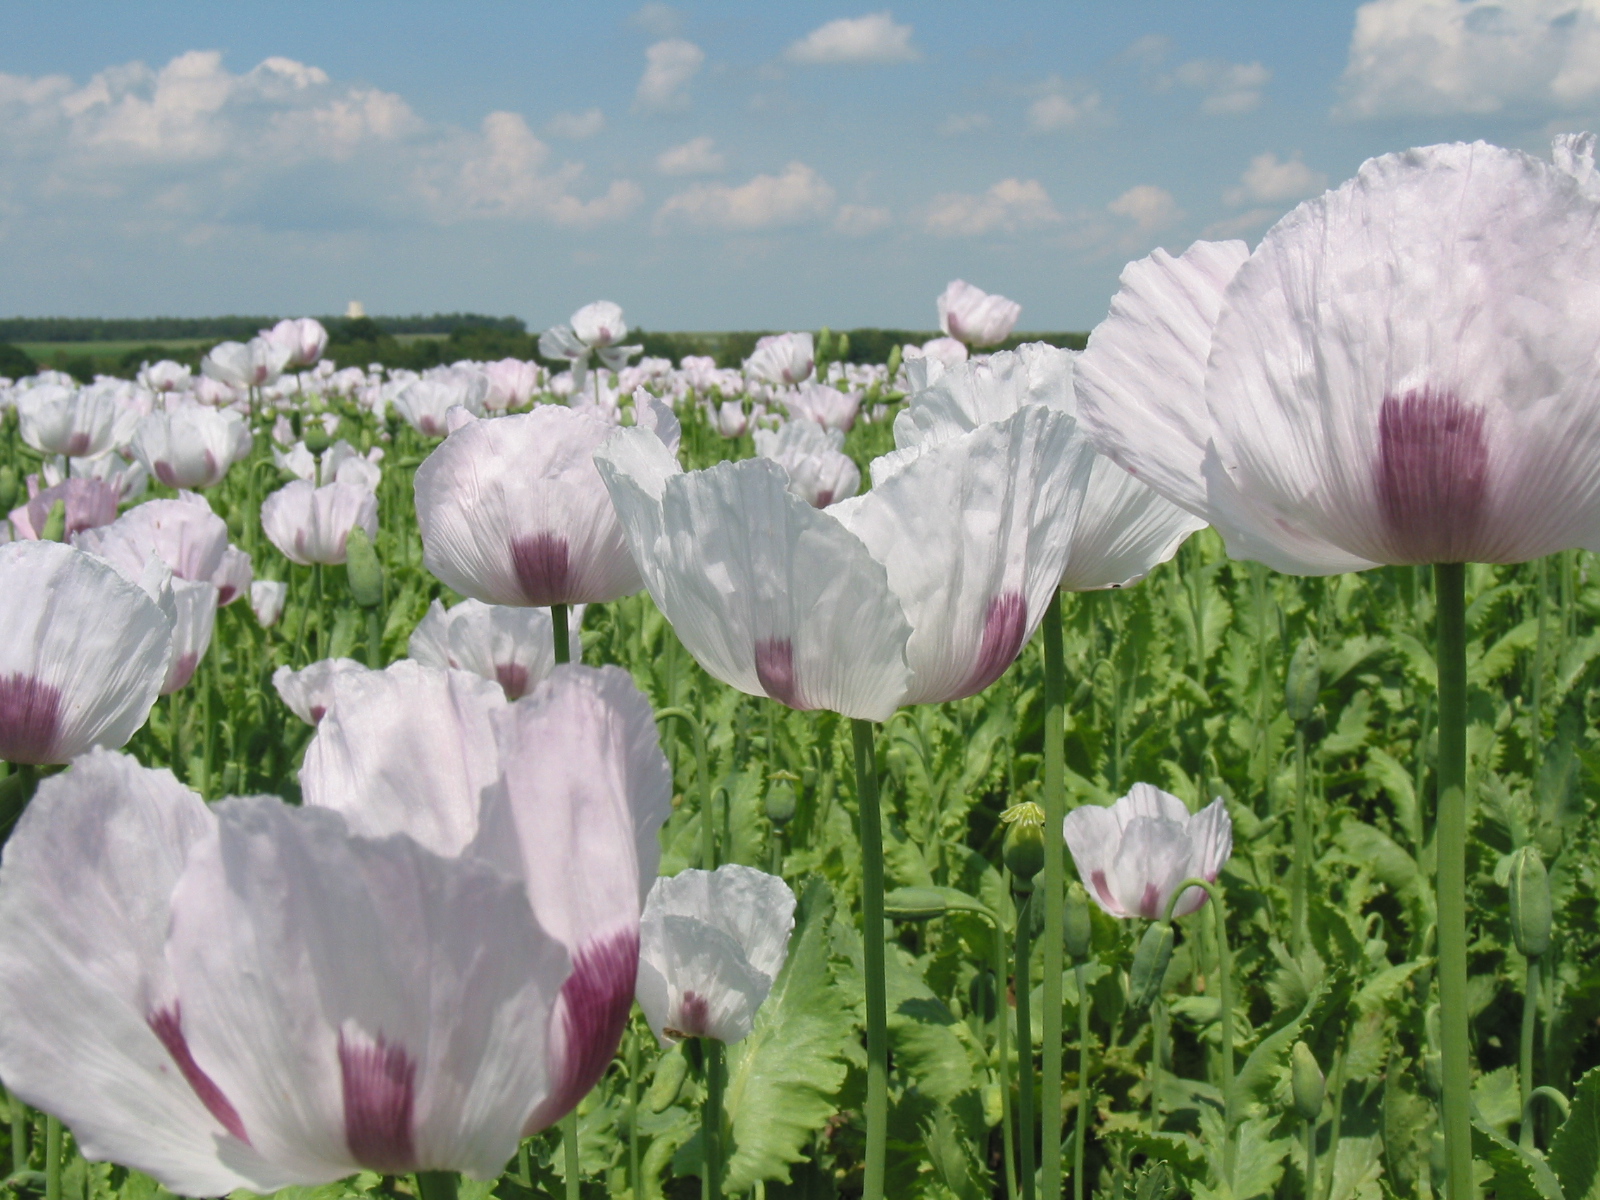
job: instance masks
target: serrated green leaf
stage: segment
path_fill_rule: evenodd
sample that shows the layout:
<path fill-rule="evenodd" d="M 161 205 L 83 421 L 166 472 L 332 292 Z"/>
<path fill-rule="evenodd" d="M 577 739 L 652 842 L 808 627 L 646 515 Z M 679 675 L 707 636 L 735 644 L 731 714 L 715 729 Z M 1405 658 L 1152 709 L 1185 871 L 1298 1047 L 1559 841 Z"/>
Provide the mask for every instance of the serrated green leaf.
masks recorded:
<path fill-rule="evenodd" d="M 1474 1120 L 1472 1146 L 1474 1159 L 1490 1165 L 1495 1200 L 1568 1200 L 1558 1178 L 1537 1151 L 1523 1149 L 1480 1122 Z"/>
<path fill-rule="evenodd" d="M 1571 1109 L 1566 1119 L 1552 1137 L 1548 1157 L 1549 1164 L 1560 1180 L 1568 1200 L 1597 1200 L 1600 1196 L 1600 1067 L 1595 1067 L 1583 1076 L 1573 1094 Z"/>

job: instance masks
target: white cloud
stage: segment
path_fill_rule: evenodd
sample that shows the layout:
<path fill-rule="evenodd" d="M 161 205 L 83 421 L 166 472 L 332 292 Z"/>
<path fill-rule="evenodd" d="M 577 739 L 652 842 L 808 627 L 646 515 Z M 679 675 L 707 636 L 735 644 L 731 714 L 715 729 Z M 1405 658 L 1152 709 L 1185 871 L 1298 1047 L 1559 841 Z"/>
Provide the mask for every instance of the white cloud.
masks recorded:
<path fill-rule="evenodd" d="M 580 113 L 561 112 L 550 118 L 545 127 L 547 133 L 553 136 L 571 140 L 583 140 L 596 135 L 604 130 L 606 123 L 603 111 L 595 107 Z"/>
<path fill-rule="evenodd" d="M 1326 174 L 1312 170 L 1302 161 L 1298 152 L 1285 161 L 1280 161 L 1274 153 L 1268 152 L 1254 157 L 1241 177 L 1241 187 L 1229 190 L 1223 197 L 1229 205 L 1238 205 L 1251 201 L 1262 203 L 1296 200 L 1325 189 L 1327 182 Z"/>
<path fill-rule="evenodd" d="M 1099 121 L 1103 118 L 1102 97 L 1098 90 L 1081 81 L 1068 82 L 1053 74 L 1035 89 L 1039 93 L 1028 108 L 1028 123 L 1031 130 L 1038 133 L 1054 132 Z"/>
<path fill-rule="evenodd" d="M 1600 0 L 1375 0 L 1358 8 L 1336 113 L 1353 118 L 1495 112 L 1510 106 L 1568 108 L 1600 97 Z"/>
<path fill-rule="evenodd" d="M 30 181 L 6 190 L 12 216 L 72 210 L 80 219 L 222 237 L 232 224 L 262 221 L 262 212 L 281 224 L 335 220 L 369 226 L 375 220 L 430 220 L 443 223 L 490 218 L 530 219 L 582 226 L 623 215 L 639 202 L 636 185 L 618 180 L 597 198 L 585 200 L 576 193 L 585 173 L 581 164 L 551 165 L 549 149 L 516 113 L 492 113 L 477 131 L 423 121 L 398 94 L 332 80 L 321 68 L 276 56 L 239 75 L 229 71 L 216 51 L 189 51 L 156 70 L 137 62 L 109 67 L 79 87 L 63 77 L 0 76 L 0 176 Z"/>
<path fill-rule="evenodd" d="M 939 131 L 942 136 L 955 137 L 988 129 L 992 124 L 991 118 L 986 113 L 977 112 L 962 114 L 951 114 L 942 124 Z"/>
<path fill-rule="evenodd" d="M 658 0 L 651 0 L 629 17 L 629 23 L 657 38 L 671 37 L 681 32 L 683 21 L 682 14 L 676 9 Z"/>
<path fill-rule="evenodd" d="M 1008 178 L 993 185 L 980 195 L 949 193 L 936 196 L 929 206 L 924 221 L 925 230 L 939 236 L 979 236 L 996 232 L 1015 233 L 1033 230 L 1058 222 L 1061 218 L 1043 186 L 1036 181 Z"/>
<path fill-rule="evenodd" d="M 650 45 L 646 51 L 647 64 L 636 89 L 635 106 L 639 111 L 654 112 L 675 111 L 687 108 L 689 103 L 686 87 L 702 66 L 705 56 L 700 46 L 681 38 L 670 38 Z"/>
<path fill-rule="evenodd" d="M 748 231 L 813 223 L 826 217 L 833 209 L 837 193 L 814 169 L 800 162 L 790 162 L 779 175 L 761 174 L 741 185 L 699 184 L 668 198 L 656 215 L 657 230 L 679 223 L 700 227 Z"/>
<path fill-rule="evenodd" d="M 849 236 L 864 236 L 878 231 L 890 224 L 891 214 L 889 208 L 846 204 L 839 207 L 833 223 L 834 231 Z"/>
<path fill-rule="evenodd" d="M 1134 222 L 1139 232 L 1150 233 L 1170 226 L 1184 215 L 1169 192 L 1159 187 L 1146 184 L 1133 187 L 1109 203 L 1106 208 L 1112 214 L 1130 219 Z"/>
<path fill-rule="evenodd" d="M 911 44 L 912 26 L 895 24 L 890 13 L 885 11 L 856 18 L 841 18 L 826 23 L 790 45 L 783 55 L 790 62 L 803 65 L 864 64 L 918 61 L 922 53 Z"/>
<path fill-rule="evenodd" d="M 1176 83 L 1205 92 L 1200 111 L 1210 115 L 1238 115 L 1255 110 L 1261 102 L 1261 90 L 1272 78 L 1272 71 L 1258 61 L 1245 64 L 1206 59 L 1187 62 L 1179 66 L 1174 73 Z"/>
<path fill-rule="evenodd" d="M 658 155 L 655 161 L 657 169 L 663 174 L 674 175 L 713 174 L 721 171 L 725 165 L 724 156 L 715 149 L 713 139 L 708 136 L 699 136 L 686 143 L 669 148 Z"/>

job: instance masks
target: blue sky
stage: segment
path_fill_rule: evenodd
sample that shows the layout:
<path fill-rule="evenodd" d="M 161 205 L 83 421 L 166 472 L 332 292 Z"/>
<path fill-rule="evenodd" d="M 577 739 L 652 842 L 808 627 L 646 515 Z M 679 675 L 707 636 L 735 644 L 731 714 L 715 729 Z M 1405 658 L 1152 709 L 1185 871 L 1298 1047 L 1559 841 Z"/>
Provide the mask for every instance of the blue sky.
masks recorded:
<path fill-rule="evenodd" d="M 1087 329 L 1101 317 L 1127 259 L 1206 236 L 1256 238 L 1296 202 L 1350 175 L 1365 157 L 1417 144 L 1475 137 L 1543 152 L 1551 132 L 1594 127 L 1600 108 L 1600 0 L 1375 0 L 1371 3 L 927 3 L 878 8 L 836 3 L 413 3 L 9 4 L 0 57 L 0 311 L 9 316 L 331 312 L 358 298 L 373 312 L 487 310 L 547 326 L 597 297 L 622 303 L 632 323 L 658 329 L 933 326 L 935 294 L 954 276 L 1020 301 L 1025 329 Z"/>

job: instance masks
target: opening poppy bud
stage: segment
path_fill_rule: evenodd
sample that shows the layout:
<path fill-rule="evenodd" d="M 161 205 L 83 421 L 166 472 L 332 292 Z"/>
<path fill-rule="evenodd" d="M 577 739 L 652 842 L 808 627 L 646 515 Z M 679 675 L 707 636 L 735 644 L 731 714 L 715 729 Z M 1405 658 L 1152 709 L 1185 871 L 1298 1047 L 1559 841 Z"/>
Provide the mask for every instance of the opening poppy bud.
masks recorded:
<path fill-rule="evenodd" d="M 1304 1041 L 1298 1041 L 1293 1048 L 1291 1078 L 1293 1105 L 1297 1114 L 1307 1121 L 1315 1121 L 1321 1112 L 1326 1089 L 1324 1076 L 1311 1049 Z"/>
<path fill-rule="evenodd" d="M 1315 640 L 1307 635 L 1298 645 L 1291 659 L 1287 672 L 1285 686 L 1286 709 L 1291 719 L 1298 723 L 1308 720 L 1315 708 L 1320 688 L 1320 650 Z"/>
<path fill-rule="evenodd" d="M 1033 878 L 1041 871 L 1044 863 L 1044 813 L 1038 804 L 1026 802 L 1009 808 L 1000 818 L 1007 828 L 1003 846 L 1003 861 L 1015 878 L 1015 886 L 1018 891 L 1031 891 Z"/>
<path fill-rule="evenodd" d="M 886 373 L 888 380 L 892 382 L 902 364 L 902 348 L 897 342 L 889 351 L 886 366 Z"/>
<path fill-rule="evenodd" d="M 382 569 L 370 539 L 363 527 L 357 526 L 351 530 L 346 543 L 347 578 L 352 597 L 358 605 L 364 608 L 372 608 L 381 603 L 383 591 Z"/>
<path fill-rule="evenodd" d="M 1171 924 L 1165 921 L 1155 921 L 1148 927 L 1137 948 L 1130 971 L 1129 1006 L 1134 1012 L 1144 1011 L 1160 996 L 1166 972 L 1172 957 L 1175 941 L 1175 935 Z"/>
<path fill-rule="evenodd" d="M 1066 953 L 1073 960 L 1080 961 L 1089 957 L 1092 940 L 1092 928 L 1089 896 L 1080 884 L 1073 884 L 1068 891 L 1065 903 L 1063 926 L 1063 940 Z"/>
<path fill-rule="evenodd" d="M 792 776 L 786 772 L 775 772 L 769 780 L 765 798 L 765 811 L 768 818 L 774 825 L 783 828 L 795 817 L 797 800 Z"/>
<path fill-rule="evenodd" d="M 64 542 L 66 533 L 66 513 L 64 500 L 57 499 L 53 504 L 44 523 L 39 536 L 41 541 Z"/>
<path fill-rule="evenodd" d="M 0 468 L 0 511 L 9 511 L 15 504 L 19 488 L 17 474 L 13 466 L 7 465 Z"/>
<path fill-rule="evenodd" d="M 1538 957 L 1549 950 L 1552 921 L 1552 904 L 1546 869 L 1537 849 L 1531 845 L 1526 845 L 1513 852 L 1509 880 L 1511 922 L 1514 941 L 1518 951 L 1527 957 Z"/>

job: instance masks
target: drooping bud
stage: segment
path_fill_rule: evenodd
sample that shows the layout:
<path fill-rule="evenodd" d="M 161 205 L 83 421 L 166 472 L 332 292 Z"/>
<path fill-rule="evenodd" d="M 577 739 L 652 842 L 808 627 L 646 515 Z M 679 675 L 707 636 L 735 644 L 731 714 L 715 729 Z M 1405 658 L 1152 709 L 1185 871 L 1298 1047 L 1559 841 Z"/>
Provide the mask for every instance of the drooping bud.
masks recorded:
<path fill-rule="evenodd" d="M 1175 944 L 1175 936 L 1171 923 L 1164 921 L 1155 921 L 1150 924 L 1137 947 L 1130 970 L 1129 1007 L 1136 1012 L 1144 1011 L 1160 996 Z"/>
<path fill-rule="evenodd" d="M 1326 1090 L 1325 1078 L 1310 1047 L 1303 1041 L 1297 1041 L 1292 1052 L 1291 1086 L 1295 1111 L 1306 1121 L 1315 1121 L 1321 1112 Z"/>
<path fill-rule="evenodd" d="M 371 541 L 362 527 L 356 526 L 351 530 L 346 543 L 346 556 L 347 578 L 352 596 L 356 604 L 364 608 L 372 608 L 381 603 L 383 594 L 383 579 L 382 568 Z"/>
<path fill-rule="evenodd" d="M 1298 723 L 1308 720 L 1315 709 L 1321 683 L 1320 650 L 1314 638 L 1307 636 L 1301 640 L 1292 657 L 1286 674 L 1285 689 L 1286 710 L 1291 719 Z"/>
<path fill-rule="evenodd" d="M 63 500 L 57 499 L 50 509 L 39 535 L 41 541 L 61 542 L 65 540 L 66 532 L 66 517 L 65 504 Z"/>
<path fill-rule="evenodd" d="M 1031 891 L 1033 878 L 1042 870 L 1044 863 L 1044 811 L 1037 803 L 1024 802 L 1007 809 L 1000 818 L 1007 827 L 1002 852 L 1003 861 L 1014 877 L 1017 891 Z"/>
<path fill-rule="evenodd" d="M 1075 961 L 1081 961 L 1088 958 L 1092 947 L 1092 926 L 1089 897 L 1081 884 L 1074 883 L 1068 890 L 1065 903 L 1063 923 L 1063 936 L 1064 948 L 1069 958 Z"/>
<path fill-rule="evenodd" d="M 1552 904 L 1547 872 L 1537 849 L 1531 845 L 1526 845 L 1513 852 L 1509 878 L 1510 912 L 1513 937 L 1517 950 L 1527 957 L 1536 957 L 1548 952 L 1551 938 Z"/>
<path fill-rule="evenodd" d="M 795 816 L 797 801 L 794 784 L 797 778 L 790 773 L 783 771 L 773 772 L 768 783 L 764 803 L 766 815 L 773 825 L 783 829 Z"/>
<path fill-rule="evenodd" d="M 941 889 L 925 887 L 906 887 L 893 890 L 885 898 L 885 915 L 889 920 L 904 921 L 925 921 L 944 916 L 949 910 L 949 901 Z"/>
<path fill-rule="evenodd" d="M 662 1113 L 676 1101 L 688 1074 L 689 1063 L 681 1043 L 665 1051 L 658 1059 L 654 1077 L 646 1096 L 646 1107 L 653 1113 Z"/>

